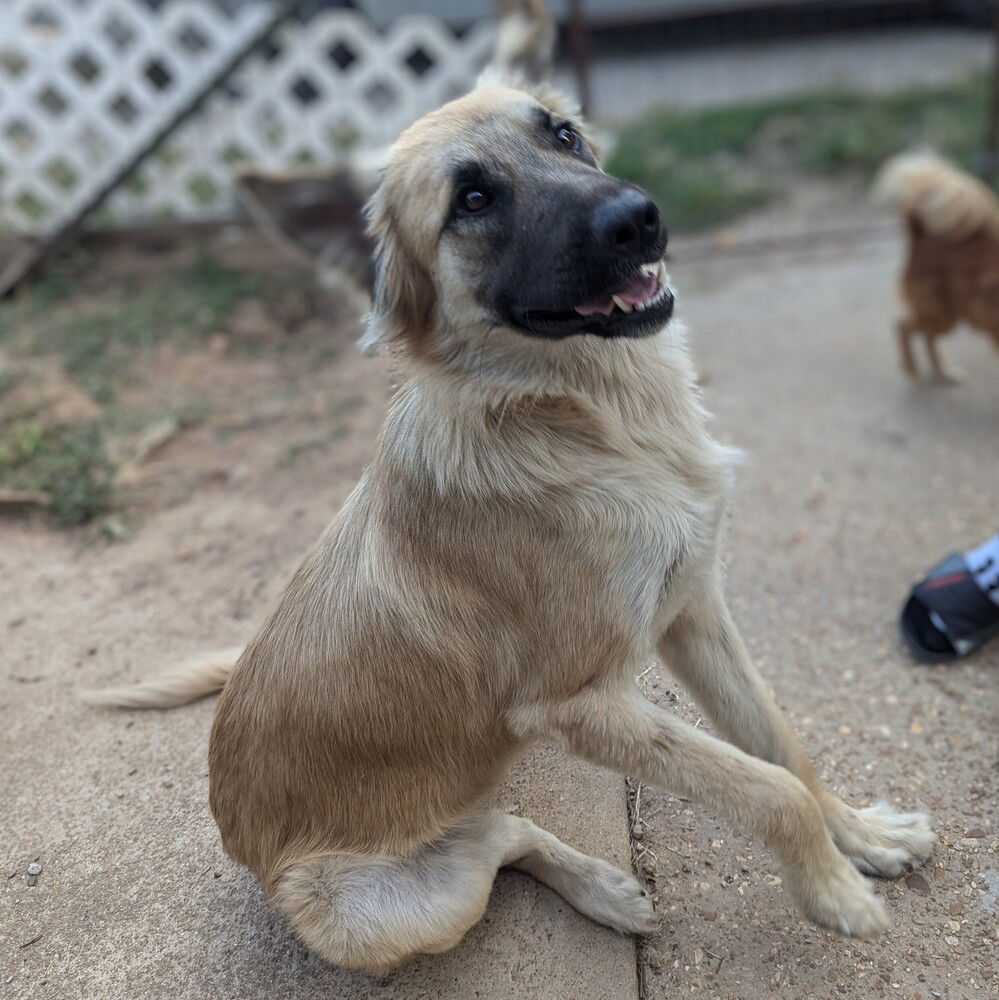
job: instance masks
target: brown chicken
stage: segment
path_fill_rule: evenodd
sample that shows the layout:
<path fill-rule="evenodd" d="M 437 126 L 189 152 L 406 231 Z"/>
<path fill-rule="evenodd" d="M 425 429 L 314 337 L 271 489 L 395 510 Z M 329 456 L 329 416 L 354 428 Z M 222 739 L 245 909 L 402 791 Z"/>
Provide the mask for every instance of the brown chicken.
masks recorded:
<path fill-rule="evenodd" d="M 877 186 L 880 193 L 898 207 L 909 236 L 909 257 L 900 283 L 907 310 L 897 327 L 903 370 L 915 378 L 919 373 L 913 349 L 913 337 L 923 336 L 933 373 L 941 381 L 956 381 L 943 368 L 936 342 L 937 338 L 952 331 L 961 321 L 990 336 L 999 349 L 999 200 L 985 184 L 930 153 L 905 153 L 889 161 L 882 170 Z"/>

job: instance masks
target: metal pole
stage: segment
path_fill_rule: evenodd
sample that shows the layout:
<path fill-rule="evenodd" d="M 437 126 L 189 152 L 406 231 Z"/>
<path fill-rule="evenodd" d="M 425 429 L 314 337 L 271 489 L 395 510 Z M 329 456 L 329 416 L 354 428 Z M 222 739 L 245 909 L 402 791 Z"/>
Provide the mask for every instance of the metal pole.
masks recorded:
<path fill-rule="evenodd" d="M 993 54 L 992 77 L 988 129 L 987 133 L 984 170 L 985 177 L 995 183 L 999 180 L 999 2 L 993 1 Z"/>

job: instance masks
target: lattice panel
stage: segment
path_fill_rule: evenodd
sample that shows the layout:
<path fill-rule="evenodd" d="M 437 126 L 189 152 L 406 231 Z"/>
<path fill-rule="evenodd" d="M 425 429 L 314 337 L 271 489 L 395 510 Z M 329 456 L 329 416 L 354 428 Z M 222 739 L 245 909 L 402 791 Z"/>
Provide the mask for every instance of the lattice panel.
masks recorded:
<path fill-rule="evenodd" d="M 200 114 L 181 127 L 158 156 L 151 158 L 115 196 L 110 205 L 117 218 L 167 215 L 177 218 L 203 218 L 226 214 L 232 207 L 231 169 L 238 162 L 251 162 L 272 168 L 307 162 L 325 163 L 384 147 L 421 114 L 468 90 L 490 56 L 494 38 L 494 25 L 482 22 L 460 38 L 439 21 L 425 16 L 407 16 L 396 21 L 383 33 L 353 10 L 326 10 L 304 23 L 288 21 L 267 50 L 247 61 L 210 100 Z"/>
<path fill-rule="evenodd" d="M 269 2 L 240 5 L 239 14 L 228 18 L 209 0 L 0 0 L 0 225 L 40 236 L 73 217 L 265 25 L 275 9 Z M 232 206 L 231 168 L 239 160 L 275 167 L 306 161 L 326 162 L 385 145 L 419 115 L 468 89 L 491 53 L 493 25 L 481 24 L 460 38 L 437 20 L 421 16 L 404 17 L 382 33 L 354 11 L 326 10 L 306 22 L 288 21 L 265 51 L 253 56 L 115 192 L 103 214 L 117 221 L 154 217 L 200 218 L 224 215 Z"/>
<path fill-rule="evenodd" d="M 45 232 L 70 219 L 150 141 L 273 16 L 268 3 L 245 6 L 237 17 L 226 17 L 211 3 L 197 0 L 0 0 L 0 222 L 34 235 Z"/>

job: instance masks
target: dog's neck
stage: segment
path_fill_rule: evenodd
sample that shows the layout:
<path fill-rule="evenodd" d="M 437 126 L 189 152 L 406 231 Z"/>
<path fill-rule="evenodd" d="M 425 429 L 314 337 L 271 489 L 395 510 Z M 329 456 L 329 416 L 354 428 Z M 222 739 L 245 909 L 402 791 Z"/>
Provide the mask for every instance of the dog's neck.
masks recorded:
<path fill-rule="evenodd" d="M 409 377 L 396 396 L 382 437 L 382 456 L 437 478 L 446 473 L 449 478 L 436 484 L 441 491 L 529 493 L 546 484 L 554 468 L 562 478 L 567 462 L 588 465 L 593 454 L 616 455 L 625 462 L 656 466 L 679 456 L 710 493 L 722 488 L 734 455 L 711 440 L 681 330 L 673 326 L 651 338 L 609 340 L 578 336 L 554 343 L 530 339 L 514 332 L 496 329 L 466 349 L 409 357 L 407 365 Z M 551 467 L 552 451 L 560 452 L 560 460 Z"/>
<path fill-rule="evenodd" d="M 556 341 L 530 337 L 514 330 L 499 326 L 443 337 L 431 349 L 409 357 L 411 374 L 416 378 L 444 379 L 453 390 L 470 396 L 474 406 L 502 411 L 511 405 L 541 399 L 567 398 L 591 406 L 631 411 L 649 394 L 659 399 L 675 390 L 685 395 L 693 390 L 694 380 L 682 327 L 674 322 L 655 335 L 642 338 L 603 338 L 581 334 Z"/>

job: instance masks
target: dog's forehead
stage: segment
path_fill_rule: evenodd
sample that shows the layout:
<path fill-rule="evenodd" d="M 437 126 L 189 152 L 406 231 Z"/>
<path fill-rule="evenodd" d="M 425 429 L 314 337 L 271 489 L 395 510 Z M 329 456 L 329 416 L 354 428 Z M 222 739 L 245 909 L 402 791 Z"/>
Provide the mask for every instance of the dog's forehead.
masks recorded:
<path fill-rule="evenodd" d="M 389 173 L 401 179 L 415 176 L 439 185 L 449 179 L 456 164 L 481 157 L 500 155 L 505 148 L 523 146 L 536 134 L 540 123 L 548 118 L 550 111 L 527 93 L 503 87 L 486 87 L 475 91 L 423 117 L 403 133 L 393 149 Z"/>

